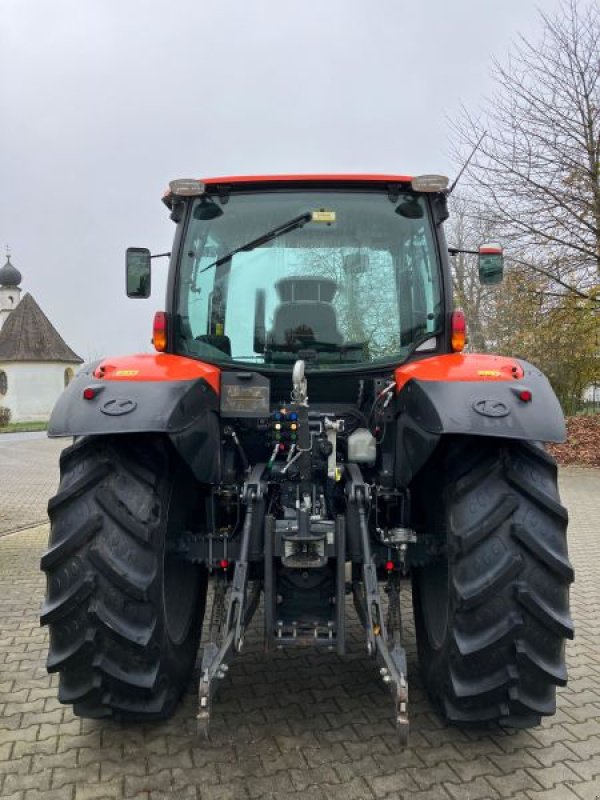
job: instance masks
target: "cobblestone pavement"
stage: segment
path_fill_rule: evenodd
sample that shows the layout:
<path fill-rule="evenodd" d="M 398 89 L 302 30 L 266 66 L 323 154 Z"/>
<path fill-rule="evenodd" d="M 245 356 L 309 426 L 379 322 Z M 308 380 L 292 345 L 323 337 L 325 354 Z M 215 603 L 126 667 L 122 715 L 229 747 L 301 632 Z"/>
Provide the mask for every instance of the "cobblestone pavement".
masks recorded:
<path fill-rule="evenodd" d="M 29 527 L 47 520 L 46 506 L 49 498 L 55 491 L 58 484 L 58 460 L 60 452 L 72 439 L 48 439 L 44 436 L 27 438 L 3 434 L 0 438 L 0 536 L 15 529 Z"/>
<path fill-rule="evenodd" d="M 562 475 L 563 497 L 571 512 L 570 545 L 577 576 L 571 597 L 577 637 L 568 646 L 569 686 L 559 691 L 558 713 L 537 729 L 506 734 L 480 732 L 444 727 L 424 695 L 417 668 L 411 615 L 407 618 L 411 707 L 411 746 L 403 752 L 397 745 L 391 719 L 391 702 L 378 679 L 375 665 L 365 657 L 363 640 L 357 623 L 351 624 L 349 653 L 345 658 L 306 652 L 287 652 L 268 658 L 263 654 L 257 629 L 247 639 L 247 649 L 233 664 L 215 699 L 215 728 L 210 742 L 199 740 L 194 733 L 194 691 L 192 686 L 172 721 L 139 726 L 78 719 L 56 700 L 56 679 L 45 672 L 46 631 L 37 624 L 44 583 L 37 566 L 48 534 L 46 525 L 0 539 L 0 797 L 16 800 L 90 800 L 94 798 L 193 798 L 200 800 L 271 798 L 286 800 L 355 800 L 405 798 L 413 800 L 484 800 L 494 798 L 521 800 L 593 800 L 600 797 L 600 550 L 599 523 L 600 471 L 565 469 Z"/>

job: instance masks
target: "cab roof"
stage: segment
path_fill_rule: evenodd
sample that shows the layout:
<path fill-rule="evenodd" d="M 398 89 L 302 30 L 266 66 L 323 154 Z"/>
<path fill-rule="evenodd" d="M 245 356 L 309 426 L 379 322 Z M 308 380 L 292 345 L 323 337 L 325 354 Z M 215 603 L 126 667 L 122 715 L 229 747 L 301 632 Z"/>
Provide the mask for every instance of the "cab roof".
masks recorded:
<path fill-rule="evenodd" d="M 248 185 L 253 184 L 259 186 L 263 184 L 328 184 L 344 183 L 387 184 L 410 183 L 413 176 L 385 174 L 371 174 L 361 173 L 359 174 L 292 174 L 270 175 L 232 176 L 222 176 L 197 179 L 199 183 L 208 186 L 215 186 L 220 185 L 229 187 L 238 184 Z M 167 206 L 171 207 L 171 192 L 168 188 L 162 198 Z"/>
<path fill-rule="evenodd" d="M 408 182 L 412 181 L 412 176 L 365 174 L 297 174 L 217 177 L 200 179 L 206 185 L 219 184 L 244 183 L 303 182 L 368 182 L 397 183 Z"/>

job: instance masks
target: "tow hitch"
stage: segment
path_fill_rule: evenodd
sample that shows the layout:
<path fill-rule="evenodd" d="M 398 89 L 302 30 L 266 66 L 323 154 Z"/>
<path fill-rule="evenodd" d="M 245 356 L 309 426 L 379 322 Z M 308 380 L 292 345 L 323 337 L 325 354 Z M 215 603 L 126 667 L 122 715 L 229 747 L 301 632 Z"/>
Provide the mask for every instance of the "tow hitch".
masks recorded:
<path fill-rule="evenodd" d="M 324 647 L 341 655 L 345 649 L 344 597 L 345 593 L 345 541 L 343 517 L 338 517 L 335 528 L 334 545 L 338 561 L 335 573 L 335 612 L 332 619 L 316 621 L 310 626 L 298 622 L 284 623 L 276 606 L 277 591 L 273 563 L 278 533 L 272 519 L 267 515 L 265 521 L 265 559 L 264 582 L 254 581 L 249 589 L 248 570 L 248 547 L 258 500 L 265 490 L 261 478 L 264 464 L 253 470 L 251 478 L 245 486 L 245 515 L 241 533 L 239 557 L 230 583 L 225 574 L 218 574 L 215 579 L 211 620 L 202 660 L 197 718 L 199 733 L 209 735 L 212 701 L 220 679 L 225 677 L 234 654 L 242 649 L 246 629 L 258 605 L 261 589 L 265 595 L 265 648 L 266 652 L 287 647 L 310 646 Z M 396 571 L 389 574 L 386 588 L 388 607 L 386 616 L 379 588 L 376 565 L 371 550 L 367 520 L 368 488 L 357 465 L 348 464 L 346 494 L 348 503 L 355 504 L 359 519 L 362 566 L 353 576 L 352 587 L 355 607 L 365 630 L 367 651 L 378 663 L 380 676 L 394 698 L 396 726 L 401 744 L 407 745 L 409 729 L 406 652 L 401 643 L 401 621 L 399 576 Z"/>

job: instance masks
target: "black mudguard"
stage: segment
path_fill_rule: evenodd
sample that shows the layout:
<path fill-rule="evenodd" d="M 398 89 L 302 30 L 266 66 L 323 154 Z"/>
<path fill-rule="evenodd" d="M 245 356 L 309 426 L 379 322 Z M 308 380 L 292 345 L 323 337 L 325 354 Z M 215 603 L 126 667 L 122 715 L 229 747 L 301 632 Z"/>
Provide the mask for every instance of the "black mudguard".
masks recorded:
<path fill-rule="evenodd" d="M 453 434 L 546 442 L 563 442 L 566 438 L 566 427 L 561 407 L 547 378 L 533 365 L 519 361 L 524 371 L 523 377 L 513 381 L 441 381 L 410 379 L 398 393 L 396 405 L 397 435 L 396 481 L 400 486 L 407 486 L 431 455 L 443 435 Z M 522 391 L 530 391 L 532 400 L 527 403 L 519 397 Z"/>
<path fill-rule="evenodd" d="M 155 433 L 168 435 L 176 449 L 199 481 L 210 483 L 219 481 L 221 469 L 218 399 L 210 385 L 203 379 L 168 381 L 121 381 L 99 380 L 92 375 L 97 363 L 84 366 L 59 398 L 51 416 L 48 429 L 48 437 L 83 436 L 102 436 L 120 434 Z M 86 388 L 98 391 L 93 399 L 85 399 L 83 393 Z"/>

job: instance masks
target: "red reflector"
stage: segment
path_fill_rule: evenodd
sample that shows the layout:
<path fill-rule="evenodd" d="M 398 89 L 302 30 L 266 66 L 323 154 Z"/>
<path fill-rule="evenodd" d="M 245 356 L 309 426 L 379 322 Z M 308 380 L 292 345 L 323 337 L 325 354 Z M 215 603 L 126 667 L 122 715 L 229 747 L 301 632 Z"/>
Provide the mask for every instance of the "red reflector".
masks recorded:
<path fill-rule="evenodd" d="M 519 399 L 524 402 L 531 402 L 532 398 L 532 392 L 529 390 L 523 390 L 519 392 Z"/>
<path fill-rule="evenodd" d="M 83 398 L 87 400 L 93 400 L 97 393 L 97 390 L 88 387 L 83 390 Z"/>
<path fill-rule="evenodd" d="M 229 563 L 227 559 L 223 559 L 219 561 L 219 566 L 224 569 L 227 569 L 229 565 Z"/>
<path fill-rule="evenodd" d="M 152 342 L 155 348 L 159 352 L 165 352 L 167 347 L 167 313 L 160 311 L 155 314 L 153 326 L 153 335 Z"/>
<path fill-rule="evenodd" d="M 385 569 L 389 572 L 393 571 L 394 567 L 394 563 L 392 561 L 388 560 L 385 565 Z"/>
<path fill-rule="evenodd" d="M 463 310 L 454 310 L 451 315 L 451 345 L 453 352 L 460 352 L 464 349 L 466 342 L 466 319 Z"/>
<path fill-rule="evenodd" d="M 285 450 L 285 444 L 281 443 L 280 445 L 279 443 L 279 450 L 281 451 Z"/>

